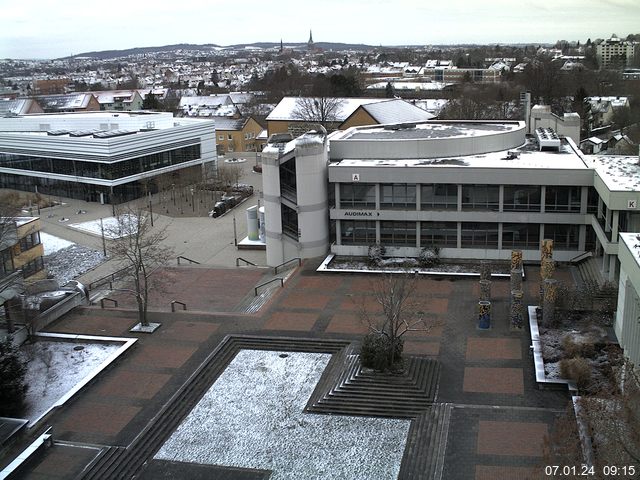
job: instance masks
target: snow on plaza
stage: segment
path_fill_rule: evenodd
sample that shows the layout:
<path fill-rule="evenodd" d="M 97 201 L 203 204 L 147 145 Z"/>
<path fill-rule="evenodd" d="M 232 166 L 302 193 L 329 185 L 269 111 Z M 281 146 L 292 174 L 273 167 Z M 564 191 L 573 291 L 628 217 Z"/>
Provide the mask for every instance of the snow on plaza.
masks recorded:
<path fill-rule="evenodd" d="M 327 354 L 246 350 L 241 350 L 169 439 L 156 454 L 155 459 L 213 465 L 272 470 L 271 480 L 298 479 L 352 479 L 397 478 L 410 425 L 410 420 L 404 420 L 328 415 L 306 414 L 303 410 L 331 356 Z"/>
<path fill-rule="evenodd" d="M 28 386 L 26 401 L 27 406 L 26 417 L 32 423 L 49 410 L 57 401 L 97 368 L 111 355 L 123 345 L 117 343 L 81 344 L 67 342 L 39 340 L 32 344 L 26 343 L 21 348 L 21 353 L 28 363 L 28 367 L 25 382 Z"/>
<path fill-rule="evenodd" d="M 69 224 L 68 227 L 86 233 L 97 236 L 102 236 L 103 230 L 105 238 L 112 239 L 119 238 L 128 234 L 131 234 L 137 222 L 137 217 L 134 215 L 124 214 L 120 216 L 121 221 L 119 222 L 117 217 L 110 217 L 74 224 Z M 124 233 L 122 228 L 120 227 L 124 227 Z"/>

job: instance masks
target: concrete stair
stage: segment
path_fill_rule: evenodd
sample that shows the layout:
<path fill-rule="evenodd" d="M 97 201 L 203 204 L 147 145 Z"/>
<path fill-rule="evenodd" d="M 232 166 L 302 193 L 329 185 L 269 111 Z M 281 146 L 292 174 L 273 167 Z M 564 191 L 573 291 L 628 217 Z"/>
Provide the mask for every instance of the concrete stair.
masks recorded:
<path fill-rule="evenodd" d="M 412 423 L 409 433 L 398 480 L 440 480 L 442 476 L 449 424 L 453 405 L 447 403 L 433 404 L 429 410 L 417 416 Z"/>
<path fill-rule="evenodd" d="M 412 418 L 424 412 L 435 401 L 440 371 L 440 363 L 434 360 L 415 357 L 408 357 L 405 370 L 402 374 L 384 373 L 362 369 L 357 355 L 345 352 L 338 358 L 325 379 L 321 379 L 305 410 L 311 413 L 354 415 L 373 417 L 402 418 Z M 342 367 L 339 372 L 338 365 Z M 333 378 L 333 383 L 328 379 Z"/>
<path fill-rule="evenodd" d="M 593 284 L 602 285 L 604 282 L 600 269 L 600 264 L 602 260 L 600 257 L 591 257 L 579 263 L 577 266 L 583 284 Z"/>

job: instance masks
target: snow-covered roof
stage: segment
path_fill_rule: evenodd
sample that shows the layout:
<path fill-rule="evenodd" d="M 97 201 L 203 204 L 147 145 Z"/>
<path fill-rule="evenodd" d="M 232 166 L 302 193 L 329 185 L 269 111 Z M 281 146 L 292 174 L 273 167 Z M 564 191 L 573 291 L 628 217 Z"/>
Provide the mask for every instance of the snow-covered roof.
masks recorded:
<path fill-rule="evenodd" d="M 491 168 L 508 169 L 555 169 L 583 171 L 589 169 L 580 157 L 565 140 L 559 151 L 540 151 L 532 138 L 528 138 L 526 144 L 514 150 L 519 155 L 509 155 L 513 150 L 507 150 L 463 156 L 411 159 L 345 159 L 331 165 L 343 167 L 365 167 L 369 166 L 398 168 L 407 166 L 432 168 L 453 167 Z M 467 135 L 473 136 L 470 130 Z"/>
<path fill-rule="evenodd" d="M 33 99 L 23 98 L 17 99 L 0 99 L 0 115 L 12 114 L 19 115 L 28 113 L 30 107 L 33 102 Z"/>
<path fill-rule="evenodd" d="M 215 123 L 215 127 L 217 131 L 223 130 L 226 131 L 241 131 L 248 120 L 248 118 L 244 118 L 236 119 L 231 118 L 222 116 L 212 117 Z"/>
<path fill-rule="evenodd" d="M 597 155 L 584 155 L 585 161 L 590 167 L 594 168 L 597 174 L 602 180 L 610 191 L 629 191 L 640 192 L 640 165 L 638 156 Z"/>
<path fill-rule="evenodd" d="M 134 100 L 136 94 L 136 90 L 116 90 L 112 91 L 104 91 L 92 92 L 100 104 L 109 104 L 114 103 L 116 97 L 126 103 L 131 102 Z"/>
<path fill-rule="evenodd" d="M 374 118 L 379 124 L 385 124 L 403 122 L 425 121 L 434 118 L 434 115 L 423 110 L 403 100 L 397 99 L 393 99 L 384 102 L 362 105 L 362 108 Z"/>
<path fill-rule="evenodd" d="M 83 108 L 87 107 L 93 95 L 90 93 L 76 93 L 74 94 L 50 95 L 40 96 L 36 97 L 41 106 L 46 110 L 63 110 Z"/>
<path fill-rule="evenodd" d="M 599 97 L 595 96 L 596 97 L 587 97 L 587 99 L 590 103 L 593 108 L 600 104 L 604 104 L 609 103 L 614 108 L 625 107 L 629 107 L 629 102 L 628 97 L 620 96 L 603 96 Z"/>
<path fill-rule="evenodd" d="M 627 247 L 632 254 L 637 263 L 637 267 L 640 267 L 640 233 L 630 233 L 627 232 L 623 233 L 619 233 L 620 239 Z"/>
<path fill-rule="evenodd" d="M 284 97 L 267 117 L 266 121 L 277 121 L 306 120 L 295 114 L 299 97 Z M 390 99 L 384 98 L 355 98 L 337 97 L 340 103 L 334 115 L 337 122 L 342 122 L 348 118 L 358 107 L 362 105 L 387 101 Z"/>
<path fill-rule="evenodd" d="M 181 97 L 179 104 L 181 108 L 189 107 L 218 106 L 225 105 L 229 105 L 233 103 L 231 97 L 228 95 L 217 95 L 213 96 L 185 96 Z"/>

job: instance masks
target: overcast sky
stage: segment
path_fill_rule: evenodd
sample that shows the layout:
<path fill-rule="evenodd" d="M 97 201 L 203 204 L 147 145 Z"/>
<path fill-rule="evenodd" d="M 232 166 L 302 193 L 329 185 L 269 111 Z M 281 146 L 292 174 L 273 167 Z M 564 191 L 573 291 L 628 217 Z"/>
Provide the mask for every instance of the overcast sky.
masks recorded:
<path fill-rule="evenodd" d="M 588 38 L 608 38 L 613 32 L 622 37 L 630 33 L 640 33 L 640 0 L 482 0 L 325 0 L 305 1 L 281 0 L 207 1 L 203 0 L 150 2 L 111 0 L 106 2 L 37 0 L 0 0 L 2 23 L 0 30 L 0 58 L 55 58 L 83 52 L 182 43 L 227 45 L 241 43 L 266 42 L 306 42 L 311 28 L 314 40 L 379 45 L 478 43 L 552 43 L 559 39 L 584 41 Z"/>

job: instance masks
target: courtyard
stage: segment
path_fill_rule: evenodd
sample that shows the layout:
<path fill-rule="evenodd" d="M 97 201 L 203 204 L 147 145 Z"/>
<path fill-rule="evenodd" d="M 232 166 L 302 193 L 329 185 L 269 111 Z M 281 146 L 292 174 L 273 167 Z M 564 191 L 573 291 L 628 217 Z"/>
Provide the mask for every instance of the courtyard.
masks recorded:
<path fill-rule="evenodd" d="M 322 259 L 308 261 L 291 273 L 283 288 L 275 289 L 269 301 L 256 313 L 243 313 L 240 307 L 254 296 L 253 286 L 270 276 L 265 269 L 241 268 L 174 267 L 164 293 L 151 301 L 152 320 L 163 324 L 154 335 L 129 333 L 137 319 L 132 309 L 88 307 L 72 312 L 47 328 L 52 332 L 138 337 L 137 346 L 80 393 L 73 402 L 48 416 L 55 443 L 31 464 L 26 478 L 73 478 L 92 462 L 112 479 L 137 473 L 142 478 L 279 478 L 291 468 L 277 467 L 301 456 L 287 448 L 271 448 L 271 463 L 228 461 L 214 455 L 190 454 L 189 442 L 202 443 L 197 411 L 209 405 L 223 418 L 232 414 L 212 405 L 231 395 L 239 412 L 256 414 L 251 397 L 233 385 L 239 368 L 232 360 L 242 351 L 265 350 L 290 355 L 285 361 L 296 361 L 294 351 L 312 355 L 313 379 L 297 384 L 280 383 L 270 394 L 275 405 L 297 389 L 300 397 L 288 407 L 290 426 L 328 416 L 301 412 L 323 371 L 322 364 L 352 343 L 356 345 L 368 329 L 361 319 L 358 304 L 371 304 L 373 275 L 315 272 Z M 332 457 L 331 448 L 347 442 L 363 448 L 355 457 L 366 463 L 381 457 L 375 448 L 395 448 L 382 455 L 392 459 L 379 478 L 409 478 L 409 471 L 430 467 L 437 478 L 476 479 L 510 479 L 539 478 L 535 472 L 542 465 L 543 441 L 557 415 L 563 411 L 569 396 L 562 390 L 538 390 L 529 350 L 529 333 L 508 330 L 509 279 L 492 281 L 493 327 L 487 331 L 478 330 L 475 309 L 479 293 L 477 279 L 421 277 L 419 281 L 416 295 L 425 314 L 439 324 L 428 332 L 408 332 L 405 338 L 405 354 L 438 362 L 439 376 L 426 416 L 374 418 L 365 412 L 356 421 L 318 426 L 324 440 L 310 448 L 319 459 Z M 225 438 L 250 450 L 255 437 L 240 435 L 273 415 L 269 414 L 251 418 L 239 415 Z M 317 478 L 365 478 L 356 470 L 340 470 L 349 463 L 344 459 L 335 464 L 319 461 L 315 465 L 331 466 L 327 472 L 310 469 Z M 380 438 L 382 447 L 369 446 L 366 433 L 354 436 L 353 429 L 369 425 L 368 431 L 389 431 L 389 439 Z M 431 418 L 438 419 L 426 448 L 418 448 L 416 432 Z M 194 307 L 172 314 L 167 307 L 167 299 L 177 298 Z M 535 279 L 524 282 L 527 303 L 535 301 L 539 289 Z M 207 288 L 199 289 L 187 281 L 194 273 Z M 527 278 L 539 279 L 537 268 L 527 267 Z M 260 380 L 251 378 L 242 384 L 257 385 L 251 392 L 260 391 Z M 556 276 L 570 282 L 570 271 L 558 270 Z M 92 455 L 77 447 L 90 444 L 96 447 Z M 229 451 L 228 456 L 243 457 L 248 450 Z M 384 422 L 396 422 L 400 429 L 387 428 Z M 282 434 L 274 435 L 289 446 Z"/>

